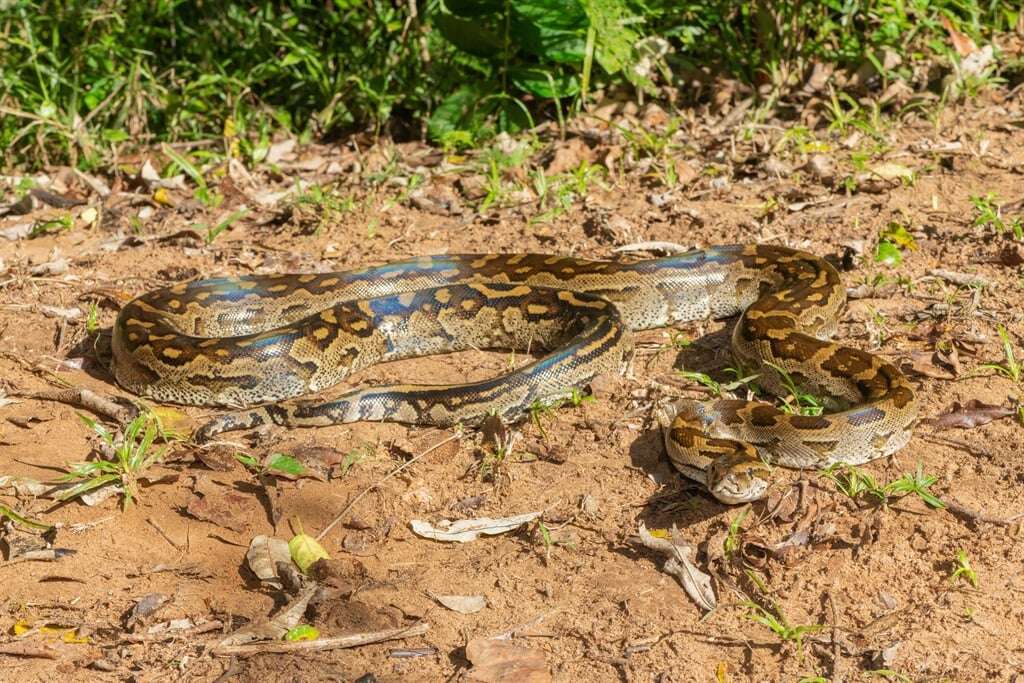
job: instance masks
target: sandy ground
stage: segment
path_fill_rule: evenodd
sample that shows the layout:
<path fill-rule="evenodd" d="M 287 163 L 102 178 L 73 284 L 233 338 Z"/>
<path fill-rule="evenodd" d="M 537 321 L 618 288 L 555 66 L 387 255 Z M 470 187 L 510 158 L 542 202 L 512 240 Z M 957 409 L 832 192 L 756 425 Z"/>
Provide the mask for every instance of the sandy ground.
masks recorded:
<path fill-rule="evenodd" d="M 23 528 L 8 531 L 0 573 L 0 669 L 5 680 L 228 680 L 375 680 L 380 681 L 515 680 L 686 681 L 832 680 L 1010 681 L 1024 668 L 1020 514 L 1024 513 L 1023 426 L 1011 415 L 961 431 L 921 425 L 904 451 L 863 468 L 883 484 L 919 467 L 937 479 L 930 491 L 957 509 L 932 509 L 915 496 L 852 500 L 815 472 L 780 471 L 771 496 L 746 510 L 721 505 L 669 469 L 652 418 L 655 402 L 701 391 L 675 371 L 685 366 L 728 380 L 727 321 L 643 333 L 630 376 L 602 379 L 589 401 L 517 426 L 518 444 L 500 464 L 480 435 L 467 431 L 385 480 L 386 475 L 453 432 L 380 423 L 235 435 L 219 451 L 172 443 L 133 507 L 122 513 L 116 495 L 92 506 L 77 502 L 59 505 L 1 478 L 0 503 L 58 528 L 52 546 L 76 551 L 54 562 L 18 561 L 17 554 L 46 542 Z M 994 192 L 1007 226 L 1020 214 L 1024 145 L 1021 95 L 1002 94 L 936 115 L 890 122 L 872 133 L 799 129 L 794 122 L 717 130 L 718 116 L 685 115 L 673 134 L 659 110 L 616 114 L 624 125 L 645 126 L 663 148 L 632 141 L 600 123 L 577 122 L 565 141 L 549 128 L 521 161 L 488 175 L 486 157 L 446 155 L 417 144 L 274 148 L 274 165 L 211 167 L 208 181 L 225 199 L 213 210 L 192 199 L 192 181 L 165 189 L 134 178 L 146 157 L 124 158 L 105 199 L 65 168 L 43 174 L 51 192 L 86 202 L 71 208 L 39 206 L 0 220 L 9 237 L 67 215 L 72 226 L 0 242 L 0 431 L 0 474 L 50 482 L 98 445 L 74 406 L 24 396 L 66 384 L 125 397 L 104 368 L 110 328 L 121 303 L 153 287 L 202 276 L 348 269 L 427 253 L 534 251 L 603 258 L 631 242 L 668 241 L 689 246 L 755 242 L 786 244 L 837 258 L 853 296 L 837 337 L 900 362 L 918 387 L 923 417 L 942 415 L 957 401 L 1014 407 L 1022 385 L 981 365 L 1004 360 L 996 325 L 1004 325 L 1018 357 L 1022 357 L 1023 244 L 976 222 L 971 197 Z M 290 538 L 299 527 L 317 533 L 370 486 L 322 543 L 334 559 L 325 594 L 302 618 L 328 636 L 429 623 L 425 635 L 352 649 L 232 658 L 210 656 L 208 649 L 247 620 L 261 621 L 289 599 L 285 592 L 261 585 L 245 564 L 246 548 L 256 534 Z M 492 376 L 510 363 L 508 354 L 475 352 L 403 361 L 359 373 L 350 383 L 451 381 Z M 719 606 L 708 614 L 662 569 L 663 559 L 634 541 L 639 525 L 677 528 L 694 549 L 696 566 L 712 575 Z M 465 544 L 442 543 L 415 536 L 409 521 L 508 516 L 541 511 L 543 523 Z M 467 660 L 469 641 L 513 631 L 514 659 L 534 663 L 507 679 L 494 678 L 483 655 Z M 277 452 L 290 455 L 330 478 L 256 476 L 231 457 L 236 451 L 260 459 Z M 873 259 L 879 234 L 901 225 L 915 242 L 892 267 Z M 753 620 L 750 599 L 795 627 L 810 626 L 799 645 Z M 484 596 L 487 606 L 471 615 L 449 610 L 433 596 Z M 328 199 L 283 197 L 298 181 L 323 187 Z M 251 210 L 208 243 L 202 237 L 243 204 Z M 953 575 L 960 550 L 976 573 L 977 585 Z M 132 618 L 136 603 L 154 593 L 160 609 Z M 547 171 L 549 194 L 538 199 L 537 172 Z M 723 548 L 731 522 L 739 523 L 731 553 Z M 90 333 L 86 320 L 94 302 L 99 330 Z M 188 408 L 197 421 L 212 411 Z"/>

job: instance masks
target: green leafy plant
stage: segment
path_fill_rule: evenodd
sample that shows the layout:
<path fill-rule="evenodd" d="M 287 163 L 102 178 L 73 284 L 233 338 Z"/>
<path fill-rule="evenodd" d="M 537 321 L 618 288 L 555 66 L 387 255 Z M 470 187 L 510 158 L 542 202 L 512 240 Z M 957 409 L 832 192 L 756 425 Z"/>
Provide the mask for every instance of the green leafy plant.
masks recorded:
<path fill-rule="evenodd" d="M 692 381 L 696 382 L 710 390 L 713 396 L 717 397 L 721 396 L 724 392 L 730 392 L 744 386 L 748 386 L 759 376 L 755 374 L 739 378 L 734 381 L 723 383 L 717 381 L 705 373 L 682 369 L 677 371 L 681 376 Z M 742 373 L 737 369 L 731 369 L 736 376 Z"/>
<path fill-rule="evenodd" d="M 802 625 L 790 625 L 780 611 L 771 612 L 753 601 L 747 600 L 739 604 L 748 608 L 747 618 L 768 628 L 785 642 L 791 642 L 796 645 L 798 653 L 802 653 L 803 639 L 805 635 L 823 630 L 825 626 L 820 624 Z"/>
<path fill-rule="evenodd" d="M 61 481 L 78 483 L 60 495 L 60 500 L 71 500 L 108 485 L 119 485 L 122 490 L 123 506 L 126 510 L 138 496 L 140 479 L 145 471 L 161 459 L 165 449 L 153 449 L 153 444 L 159 433 L 158 424 L 146 414 L 141 414 L 128 423 L 119 435 L 109 431 L 104 425 L 89 417 L 79 414 L 81 421 L 93 431 L 112 454 L 112 459 L 102 459 L 74 464 Z"/>
<path fill-rule="evenodd" d="M 864 495 L 874 499 L 876 503 L 885 506 L 889 504 L 893 498 L 901 498 L 908 495 L 915 495 L 930 507 L 937 509 L 945 508 L 946 504 L 928 489 L 937 481 L 937 477 L 925 474 L 922 466 L 919 462 L 915 471 L 883 485 L 878 483 L 871 474 L 855 466 L 838 462 L 821 471 L 821 475 L 835 484 L 838 490 L 855 501 Z"/>
<path fill-rule="evenodd" d="M 970 198 L 976 214 L 973 223 L 974 227 L 990 227 L 999 235 L 1009 230 L 1017 240 L 1024 240 L 1024 219 L 1017 217 L 1011 220 L 1004 219 L 997 197 L 994 193 L 989 192 L 984 195 L 975 195 Z"/>
<path fill-rule="evenodd" d="M 766 363 L 777 372 L 789 395 L 782 398 L 783 403 L 780 409 L 787 413 L 814 416 L 822 415 L 825 407 L 819 398 L 797 386 L 789 373 L 779 366 L 771 363 Z"/>
<path fill-rule="evenodd" d="M 728 531 L 726 537 L 723 541 L 723 551 L 727 557 L 731 557 L 740 547 L 740 537 L 742 533 L 742 524 L 752 508 L 748 504 L 743 510 L 730 521 Z"/>

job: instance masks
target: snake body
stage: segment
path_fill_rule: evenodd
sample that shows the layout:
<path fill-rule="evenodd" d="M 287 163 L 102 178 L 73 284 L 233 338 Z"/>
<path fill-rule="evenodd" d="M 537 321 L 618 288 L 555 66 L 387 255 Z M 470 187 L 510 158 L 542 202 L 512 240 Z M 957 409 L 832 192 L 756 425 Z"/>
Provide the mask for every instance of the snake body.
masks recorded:
<path fill-rule="evenodd" d="M 665 442 L 671 462 L 683 473 L 706 484 L 721 501 L 734 502 L 762 497 L 768 482 L 765 460 L 791 467 L 822 467 L 839 461 L 857 464 L 893 453 L 906 445 L 917 417 L 913 388 L 896 367 L 875 355 L 828 341 L 846 301 L 839 273 L 823 259 L 778 245 L 723 246 L 630 264 L 531 254 L 438 255 L 340 273 L 265 275 L 195 281 L 149 292 L 124 306 L 114 326 L 112 368 L 117 381 L 129 391 L 160 401 L 236 408 L 205 425 L 196 435 L 200 441 L 229 430 L 273 424 L 298 427 L 368 420 L 444 426 L 478 422 L 490 413 L 514 420 L 539 402 L 562 398 L 603 372 L 619 370 L 632 354 L 632 331 L 742 313 L 731 338 L 736 361 L 759 373 L 759 384 L 774 395 L 787 395 L 787 378 L 807 392 L 826 396 L 830 414 L 817 416 L 791 415 L 766 403 L 719 399 L 708 403 L 681 401 L 662 414 Z M 351 391 L 332 401 L 290 400 L 334 385 L 355 371 L 383 361 L 476 348 L 498 348 L 546 352 L 537 360 L 494 379 L 458 385 L 383 385 Z"/>

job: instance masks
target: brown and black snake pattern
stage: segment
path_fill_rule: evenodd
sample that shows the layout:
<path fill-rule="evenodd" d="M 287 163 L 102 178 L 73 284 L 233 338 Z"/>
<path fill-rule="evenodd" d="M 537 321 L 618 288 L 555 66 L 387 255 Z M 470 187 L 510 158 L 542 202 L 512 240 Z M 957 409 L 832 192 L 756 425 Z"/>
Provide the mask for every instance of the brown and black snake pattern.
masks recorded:
<path fill-rule="evenodd" d="M 114 327 L 113 371 L 120 385 L 147 398 L 184 404 L 225 406 L 237 409 L 206 424 L 196 436 L 206 440 L 221 432 L 272 423 L 296 427 L 369 420 L 438 425 L 474 424 L 490 413 L 514 420 L 536 403 L 564 397 L 602 372 L 620 370 L 632 352 L 631 331 L 742 313 L 731 342 L 738 362 L 759 372 L 759 383 L 774 394 L 788 394 L 779 369 L 805 390 L 829 397 L 830 414 L 819 416 L 790 415 L 766 403 L 731 400 L 679 403 L 661 414 L 669 457 L 683 473 L 705 483 L 719 499 L 730 502 L 761 497 L 768 484 L 765 460 L 791 467 L 819 467 L 842 461 L 855 464 L 894 453 L 907 443 L 917 416 L 913 389 L 895 366 L 872 354 L 830 342 L 845 302 L 844 288 L 833 266 L 810 254 L 772 245 L 718 247 L 631 264 L 531 254 L 433 256 L 346 272 L 209 279 L 156 290 L 133 300 L 120 313 Z M 330 387 L 360 369 L 378 362 L 474 348 L 497 348 L 548 352 L 534 362 L 500 377 L 461 385 L 388 385 L 359 389 L 325 402 L 291 399 Z"/>

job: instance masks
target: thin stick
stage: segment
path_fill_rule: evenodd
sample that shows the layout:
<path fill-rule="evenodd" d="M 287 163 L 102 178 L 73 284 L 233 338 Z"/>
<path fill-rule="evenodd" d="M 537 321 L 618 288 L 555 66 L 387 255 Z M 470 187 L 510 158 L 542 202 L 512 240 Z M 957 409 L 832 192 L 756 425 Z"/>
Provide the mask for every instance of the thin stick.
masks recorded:
<path fill-rule="evenodd" d="M 320 541 L 330 532 L 361 499 L 371 491 L 401 472 L 420 459 L 444 445 L 460 438 L 462 433 L 458 432 L 431 446 L 392 471 L 381 479 L 368 487 L 361 492 L 317 535 L 316 540 Z"/>
<path fill-rule="evenodd" d="M 170 537 L 164 529 L 152 518 L 147 518 L 147 522 L 173 547 L 180 552 L 182 551 L 182 547 Z"/>
<path fill-rule="evenodd" d="M 20 657 L 29 657 L 51 659 L 56 659 L 58 656 L 56 652 L 47 648 L 35 647 L 19 643 L 6 643 L 0 645 L 0 656 L 4 655 Z"/>
<path fill-rule="evenodd" d="M 429 623 L 419 622 L 408 627 L 369 632 L 307 641 L 272 641 L 242 645 L 215 647 L 210 653 L 216 656 L 235 656 L 244 657 L 259 654 L 270 653 L 281 654 L 351 648 L 369 644 L 421 635 L 429 631 Z"/>
<path fill-rule="evenodd" d="M 999 518 L 990 516 L 982 511 L 975 511 L 960 504 L 953 500 L 947 499 L 942 499 L 950 513 L 963 517 L 975 522 L 985 522 L 1000 526 L 1007 526 L 1011 525 L 1018 520 L 1024 517 L 1024 513 L 1020 513 L 1007 518 Z"/>

